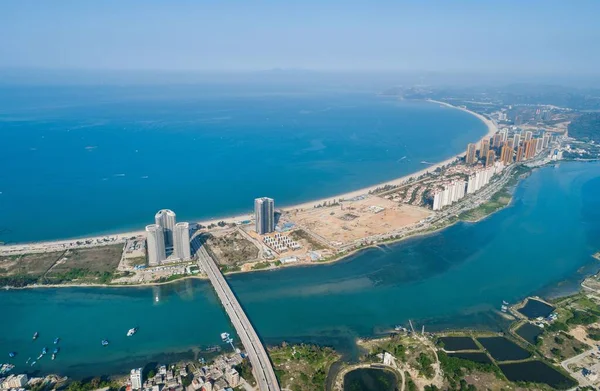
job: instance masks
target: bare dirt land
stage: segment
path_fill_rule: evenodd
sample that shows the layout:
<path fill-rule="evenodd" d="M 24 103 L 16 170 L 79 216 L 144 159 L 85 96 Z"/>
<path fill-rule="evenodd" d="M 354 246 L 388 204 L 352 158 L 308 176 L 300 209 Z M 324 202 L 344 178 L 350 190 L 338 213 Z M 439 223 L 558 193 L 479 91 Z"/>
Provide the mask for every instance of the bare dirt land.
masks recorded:
<path fill-rule="evenodd" d="M 206 241 L 206 243 L 219 264 L 227 266 L 240 265 L 249 262 L 258 260 L 259 254 L 259 248 L 254 243 L 248 240 L 238 229 L 210 233 Z"/>
<path fill-rule="evenodd" d="M 383 234 L 416 224 L 433 213 L 429 210 L 419 207 L 399 204 L 392 201 L 374 196 L 368 196 L 361 200 L 344 202 L 340 205 L 309 209 L 297 212 L 290 212 L 287 218 L 328 241 L 334 246 L 345 244 L 374 235 Z"/>

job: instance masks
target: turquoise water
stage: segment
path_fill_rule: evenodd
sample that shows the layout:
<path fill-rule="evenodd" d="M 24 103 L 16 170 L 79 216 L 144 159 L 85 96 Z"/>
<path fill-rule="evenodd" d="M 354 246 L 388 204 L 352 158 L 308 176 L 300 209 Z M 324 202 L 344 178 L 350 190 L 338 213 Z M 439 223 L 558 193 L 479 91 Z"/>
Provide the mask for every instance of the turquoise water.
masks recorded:
<path fill-rule="evenodd" d="M 331 345 L 352 356 L 355 337 L 379 335 L 398 323 L 406 325 L 411 318 L 417 327 L 424 324 L 428 330 L 456 327 L 504 327 L 494 312 L 504 300 L 513 302 L 533 293 L 552 295 L 577 290 L 579 280 L 599 267 L 591 256 L 600 246 L 600 163 L 566 163 L 556 167 L 547 167 L 536 171 L 517 187 L 513 205 L 476 224 L 458 224 L 433 235 L 365 251 L 347 260 L 332 264 L 235 275 L 228 279 L 262 338 L 268 343 L 304 341 Z M 64 347 L 55 363 L 44 358 L 37 369 L 43 372 L 57 372 L 76 376 L 120 372 L 148 361 L 165 361 L 174 357 L 193 356 L 191 349 L 219 343 L 220 331 L 231 331 L 231 327 L 207 282 L 194 280 L 153 288 L 79 288 L 0 291 L 0 305 L 7 321 L 0 323 L 0 353 L 15 350 L 20 354 L 14 362 L 20 365 L 30 356 L 35 355 L 57 335 L 63 338 Z M 127 328 L 140 326 L 138 334 L 128 340 L 124 335 Z M 99 345 L 103 337 L 112 341 L 106 349 Z M 39 341 L 31 342 L 33 331 L 40 331 Z"/>
<path fill-rule="evenodd" d="M 335 195 L 398 177 L 423 168 L 421 161 L 437 162 L 463 151 L 467 143 L 478 139 L 487 132 L 485 125 L 475 117 L 460 111 L 425 102 L 409 102 L 377 96 L 376 92 L 327 91 L 316 87 L 258 87 L 218 85 L 191 85 L 187 86 L 75 87 L 0 87 L 0 136 L 4 146 L 0 158 L 0 240 L 8 243 L 66 238 L 101 233 L 143 228 L 160 208 L 171 208 L 184 220 L 228 216 L 251 211 L 254 197 L 269 195 L 281 206 Z"/>

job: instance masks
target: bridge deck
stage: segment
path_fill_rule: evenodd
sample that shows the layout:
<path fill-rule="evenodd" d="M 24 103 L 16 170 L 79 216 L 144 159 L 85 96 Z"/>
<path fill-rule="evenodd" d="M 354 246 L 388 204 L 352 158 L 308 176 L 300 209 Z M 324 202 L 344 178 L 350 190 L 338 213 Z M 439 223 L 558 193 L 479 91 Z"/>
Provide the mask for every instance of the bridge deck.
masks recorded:
<path fill-rule="evenodd" d="M 271 363 L 263 345 L 228 284 L 215 263 L 204 247 L 200 246 L 196 254 L 197 255 L 201 266 L 207 274 L 217 294 L 240 338 L 243 345 L 246 350 L 256 378 L 260 391 L 281 391 Z"/>

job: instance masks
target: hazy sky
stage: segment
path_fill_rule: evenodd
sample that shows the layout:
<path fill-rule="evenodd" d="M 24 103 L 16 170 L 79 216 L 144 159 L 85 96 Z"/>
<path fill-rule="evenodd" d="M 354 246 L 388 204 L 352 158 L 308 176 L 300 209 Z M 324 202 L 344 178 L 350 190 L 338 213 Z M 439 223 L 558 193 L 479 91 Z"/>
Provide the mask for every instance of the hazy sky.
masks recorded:
<path fill-rule="evenodd" d="M 238 1 L 197 0 L 193 1 L 99 1 L 51 1 L 1 0 L 0 5 L 0 68 L 143 69 L 184 70 L 259 70 L 275 68 L 287 68 L 319 70 L 470 71 L 533 73 L 600 73 L 600 1 L 356 1 Z"/>

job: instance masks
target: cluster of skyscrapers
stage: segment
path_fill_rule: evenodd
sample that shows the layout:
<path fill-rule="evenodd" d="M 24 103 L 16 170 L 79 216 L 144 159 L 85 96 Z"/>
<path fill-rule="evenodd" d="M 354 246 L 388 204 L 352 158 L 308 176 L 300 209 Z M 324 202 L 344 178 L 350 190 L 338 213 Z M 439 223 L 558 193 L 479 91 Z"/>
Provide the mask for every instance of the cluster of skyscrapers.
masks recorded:
<path fill-rule="evenodd" d="M 535 138 L 532 131 L 520 132 L 516 132 L 509 138 L 508 129 L 505 128 L 498 132 L 490 139 L 484 139 L 479 150 L 479 154 L 477 154 L 477 145 L 474 143 L 468 144 L 465 160 L 466 164 L 477 164 L 480 159 L 486 167 L 492 167 L 497 160 L 502 162 L 506 166 L 516 162 L 524 161 L 533 158 L 543 150 L 549 147 L 551 140 L 551 134 L 547 133 L 538 138 Z"/>
<path fill-rule="evenodd" d="M 438 190 L 433 193 L 433 210 L 439 210 L 446 206 L 448 206 L 461 199 L 466 195 L 474 193 L 488 184 L 493 176 L 501 172 L 504 168 L 504 164 L 501 162 L 496 162 L 492 167 L 481 167 L 476 169 L 473 173 L 469 175 L 467 181 L 458 179 L 443 185 L 443 190 Z"/>
<path fill-rule="evenodd" d="M 479 150 L 476 143 L 468 143 L 465 159 L 466 165 L 477 165 L 481 160 L 482 164 L 473 173 L 469 175 L 467 181 L 457 180 L 444 184 L 442 189 L 433 192 L 433 210 L 439 210 L 461 199 L 467 194 L 473 194 L 488 184 L 494 175 L 498 174 L 507 166 L 516 162 L 521 162 L 532 158 L 548 147 L 551 141 L 551 134 L 546 134 L 536 139 L 531 131 L 521 132 L 515 132 L 510 138 L 506 127 L 495 134 L 491 139 L 487 138 L 482 140 Z"/>
<path fill-rule="evenodd" d="M 187 260 L 191 258 L 190 242 L 189 223 L 185 222 L 176 223 L 176 216 L 174 212 L 165 208 L 155 214 L 155 224 L 146 225 L 148 263 L 152 266 L 158 265 L 167 259 L 167 254 L 170 253 L 174 256 L 175 260 Z"/>
<path fill-rule="evenodd" d="M 443 190 L 439 190 L 434 193 L 433 204 L 433 210 L 439 210 L 446 206 L 450 205 L 464 197 L 465 195 L 466 182 L 463 180 L 457 180 L 443 185 Z"/>
<path fill-rule="evenodd" d="M 262 235 L 270 233 L 275 230 L 274 199 L 265 197 L 255 199 L 254 203 L 255 221 L 255 228 L 257 233 Z"/>

